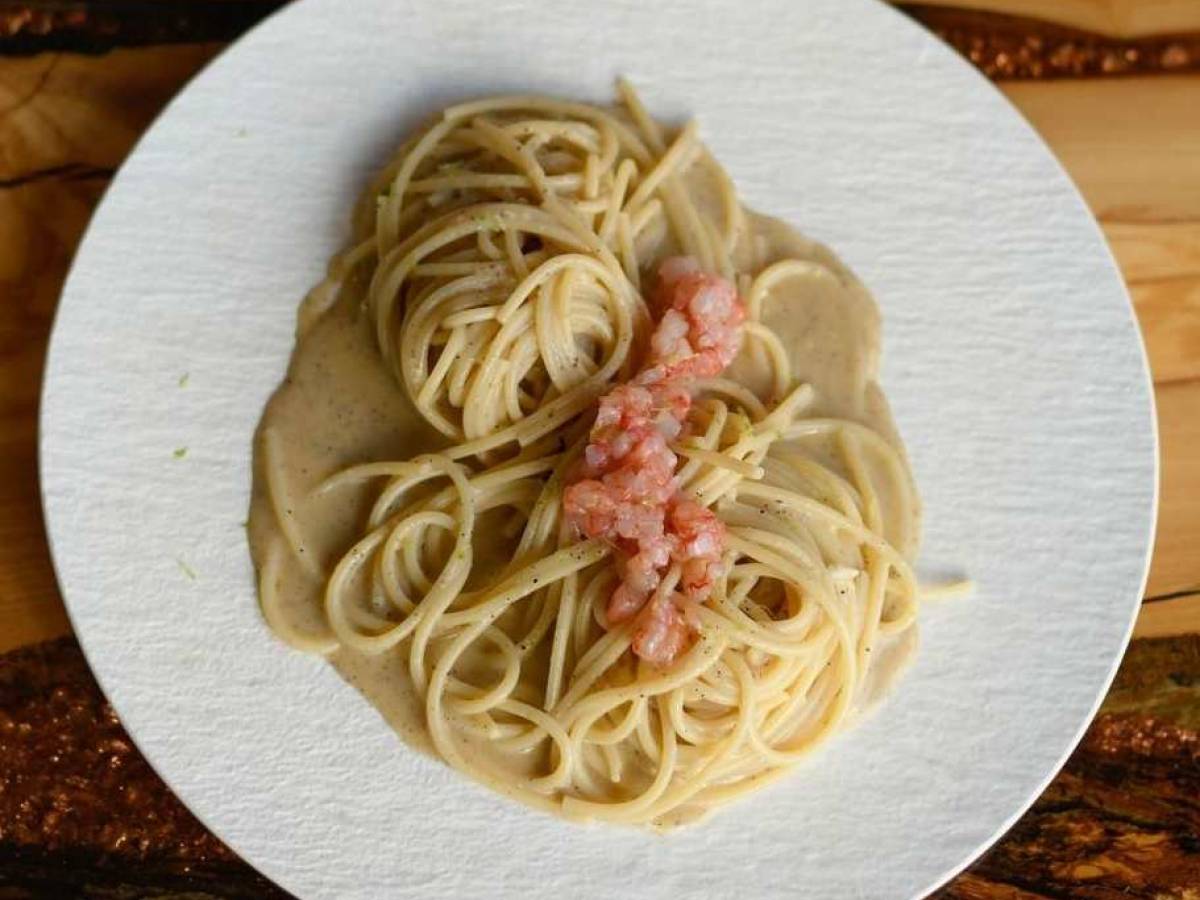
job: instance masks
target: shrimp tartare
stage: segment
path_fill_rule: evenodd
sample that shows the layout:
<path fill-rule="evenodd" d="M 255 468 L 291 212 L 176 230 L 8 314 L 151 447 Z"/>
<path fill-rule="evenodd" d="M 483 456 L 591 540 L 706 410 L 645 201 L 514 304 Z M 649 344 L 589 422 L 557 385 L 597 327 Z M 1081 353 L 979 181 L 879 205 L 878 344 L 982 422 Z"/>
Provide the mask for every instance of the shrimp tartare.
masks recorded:
<path fill-rule="evenodd" d="M 726 529 L 712 511 L 680 494 L 676 470 L 679 460 L 668 444 L 682 433 L 692 401 L 691 388 L 696 380 L 720 375 L 738 353 L 745 310 L 732 284 L 719 277 L 704 273 L 694 259 L 678 257 L 665 261 L 659 269 L 660 316 L 652 336 L 646 365 L 631 381 L 617 386 L 601 398 L 578 479 L 565 490 L 564 507 L 568 522 L 583 535 L 608 541 L 617 549 L 621 581 L 607 602 L 606 617 L 610 627 L 634 619 L 632 649 L 639 658 L 656 665 L 667 666 L 689 645 L 694 631 L 693 607 L 704 601 L 720 574 Z M 679 582 L 668 591 L 663 579 L 673 563 L 680 568 Z"/>

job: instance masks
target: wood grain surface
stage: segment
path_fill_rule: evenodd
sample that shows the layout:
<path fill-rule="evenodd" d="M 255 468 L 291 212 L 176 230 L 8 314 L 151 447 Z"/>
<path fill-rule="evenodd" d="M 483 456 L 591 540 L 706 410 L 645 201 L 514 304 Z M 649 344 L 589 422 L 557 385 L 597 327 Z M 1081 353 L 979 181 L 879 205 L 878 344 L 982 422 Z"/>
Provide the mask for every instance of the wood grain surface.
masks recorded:
<path fill-rule="evenodd" d="M 1180 750 L 1200 726 L 1200 693 L 1179 683 L 1200 683 L 1200 454 L 1200 74 L 1002 82 L 1002 89 L 1057 153 L 1097 217 L 1131 290 L 1153 373 L 1159 420 L 1162 485 L 1157 537 L 1145 602 L 1125 674 L 1076 757 L 1035 808 L 994 851 L 944 893 L 958 900 L 1081 896 L 1200 898 L 1199 754 Z M 57 298 L 74 250 L 112 174 L 161 107 L 222 45 L 214 42 L 122 47 L 100 55 L 71 52 L 31 52 L 28 40 L 8 55 L 0 26 L 0 653 L 70 634 L 46 548 L 37 490 L 36 421 L 43 358 Z M 1166 32 L 1200 32 L 1200 4 L 1192 0 L 960 0 L 958 6 L 1044 16 L 1060 23 L 1133 38 Z M 77 878 L 102 878 L 85 858 L 40 856 L 19 864 L 0 855 L 0 897 L 34 896 L 74 859 L 74 888 L 59 884 L 63 896 L 86 894 Z M 112 896 L 235 896 L 260 896 L 264 888 L 235 863 L 219 860 L 202 885 L 146 876 L 134 892 Z M 1149 696 L 1174 698 L 1147 719 L 1129 719 L 1135 705 Z M 81 2 L 45 4 L 57 11 L 107 6 Z M 245 20 L 260 16 L 272 4 L 260 2 Z M 0 0 L 0 18 L 20 6 Z M 0 709 L 0 734 L 14 721 Z M 1183 728 L 1175 744 L 1163 736 Z M 229 10 L 237 1 L 210 1 Z M 225 871 L 228 890 L 215 886 Z"/>
<path fill-rule="evenodd" d="M 1194 0 L 920 0 L 923 5 L 982 11 L 1034 18 L 1112 36 L 1139 38 L 1162 34 L 1200 31 L 1200 5 Z"/>

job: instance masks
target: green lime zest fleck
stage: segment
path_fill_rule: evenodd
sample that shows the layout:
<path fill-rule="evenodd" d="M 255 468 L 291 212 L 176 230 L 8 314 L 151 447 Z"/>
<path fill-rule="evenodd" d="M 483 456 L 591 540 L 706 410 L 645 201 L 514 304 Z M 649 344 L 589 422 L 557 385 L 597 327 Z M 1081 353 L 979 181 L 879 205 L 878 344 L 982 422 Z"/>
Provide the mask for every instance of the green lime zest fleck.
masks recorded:
<path fill-rule="evenodd" d="M 178 382 L 178 387 L 184 388 L 188 385 L 189 379 L 189 373 L 185 372 L 179 377 Z"/>
<path fill-rule="evenodd" d="M 176 448 L 173 452 L 173 457 L 176 459 L 181 459 L 185 457 L 188 451 L 188 447 L 185 446 Z"/>
<path fill-rule="evenodd" d="M 176 562 L 181 572 L 189 579 L 194 581 L 197 579 L 197 575 L 194 569 L 185 561 L 181 557 L 177 557 Z"/>

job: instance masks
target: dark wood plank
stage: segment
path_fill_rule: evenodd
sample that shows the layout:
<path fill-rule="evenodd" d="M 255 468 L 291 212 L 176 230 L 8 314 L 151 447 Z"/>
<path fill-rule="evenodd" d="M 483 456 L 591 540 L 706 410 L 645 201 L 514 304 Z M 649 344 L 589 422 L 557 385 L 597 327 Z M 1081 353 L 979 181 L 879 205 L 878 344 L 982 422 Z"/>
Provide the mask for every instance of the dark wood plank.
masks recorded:
<path fill-rule="evenodd" d="M 282 895 L 214 837 L 180 804 L 139 754 L 94 681 L 76 642 L 70 637 L 0 656 L 0 897 L 31 895 L 145 896 L 198 891 L 203 895 L 235 898 Z"/>
<path fill-rule="evenodd" d="M 288 0 L 52 0 L 48 2 L 22 2 L 18 0 L 0 0 L 0 55 L 23 55 L 59 51 L 83 53 L 101 53 L 117 47 L 124 47 L 231 40 L 283 5 Z"/>
<path fill-rule="evenodd" d="M 902 8 L 969 59 L 989 77 L 1008 79 L 1072 78 L 1177 73 L 1200 71 L 1200 30 L 1172 33 L 1156 33 L 1125 36 L 1098 33 L 1032 16 L 1051 16 L 1066 3 L 1044 2 L 1026 5 L 1030 15 L 1017 15 L 986 9 L 963 9 L 940 4 L 901 2 Z"/>

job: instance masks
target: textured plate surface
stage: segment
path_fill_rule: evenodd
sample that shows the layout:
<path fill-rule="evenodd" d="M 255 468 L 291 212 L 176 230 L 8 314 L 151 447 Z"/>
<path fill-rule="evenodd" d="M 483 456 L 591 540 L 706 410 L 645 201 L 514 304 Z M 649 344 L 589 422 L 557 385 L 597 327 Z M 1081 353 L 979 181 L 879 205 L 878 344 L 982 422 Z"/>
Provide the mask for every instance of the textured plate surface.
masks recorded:
<path fill-rule="evenodd" d="M 950 51 L 893 11 L 867 0 L 767 0 L 751 15 L 719 0 L 588 3 L 357 0 L 306 0 L 265 22 L 202 74 L 150 131 L 111 188 L 79 254 L 59 310 L 45 386 L 42 439 L 43 493 L 56 568 L 80 639 L 101 683 L 146 756 L 199 817 L 263 872 L 302 897 L 622 896 L 911 897 L 958 871 L 1021 812 L 1050 778 L 1090 716 L 1124 647 L 1143 582 L 1155 507 L 1155 434 L 1146 369 L 1129 302 L 1098 229 L 1052 156 L 1002 97 Z M 366 176 L 420 117 L 449 101 L 486 93 L 534 89 L 605 101 L 616 73 L 629 74 L 659 117 L 700 116 L 703 135 L 753 207 L 784 217 L 833 246 L 876 293 L 884 313 L 884 381 L 926 501 L 925 571 L 970 573 L 980 584 L 976 597 L 924 610 L 918 662 L 879 712 L 785 780 L 692 829 L 664 838 L 606 827 L 576 827 L 511 804 L 399 744 L 372 709 L 322 661 L 291 652 L 271 638 L 259 616 L 244 535 L 252 432 L 291 352 L 296 305 L 348 234 L 348 207 Z"/>

